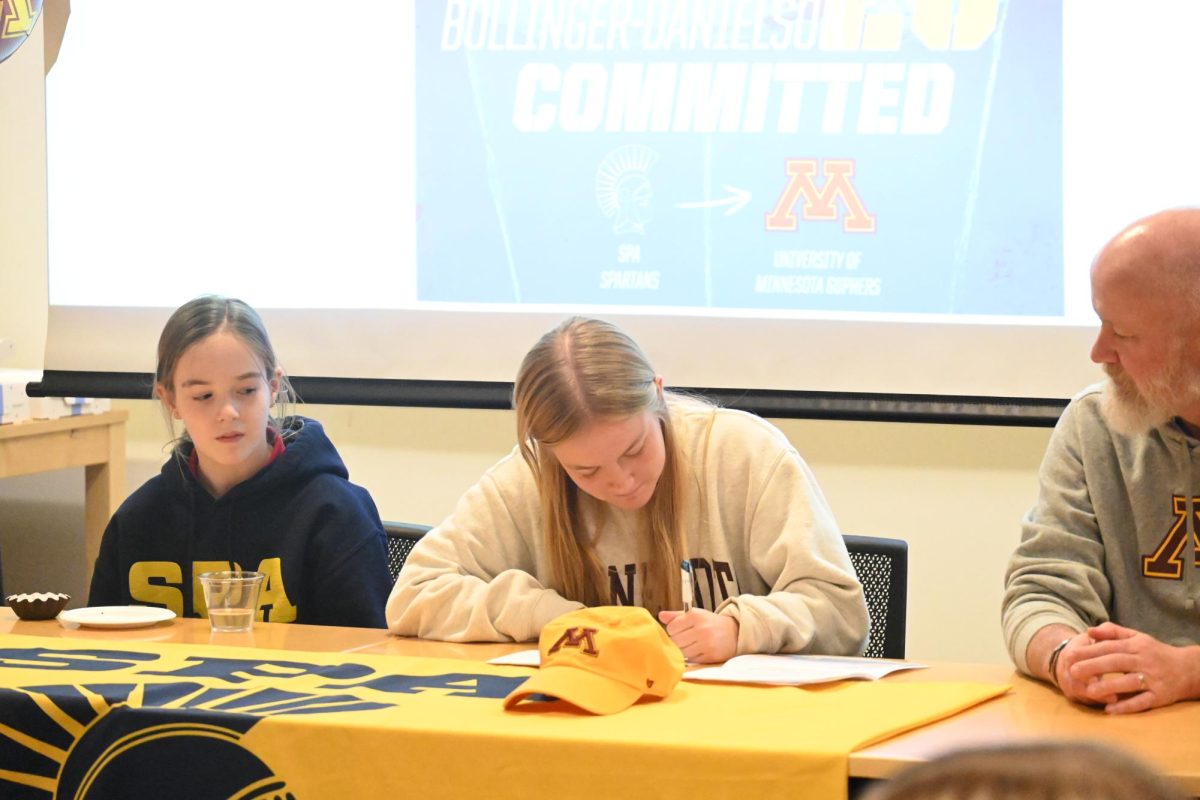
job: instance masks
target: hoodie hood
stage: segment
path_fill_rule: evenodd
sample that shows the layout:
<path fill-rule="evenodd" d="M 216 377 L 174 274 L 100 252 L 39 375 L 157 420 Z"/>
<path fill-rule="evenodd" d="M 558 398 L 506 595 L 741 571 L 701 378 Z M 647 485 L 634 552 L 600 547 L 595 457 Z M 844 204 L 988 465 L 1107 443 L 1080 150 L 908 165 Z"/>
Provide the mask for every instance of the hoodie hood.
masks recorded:
<path fill-rule="evenodd" d="M 213 498 L 201 484 L 188 466 L 195 446 L 190 440 L 183 440 L 177 447 L 173 457 L 162 466 L 161 473 L 170 489 L 189 495 L 196 501 L 213 505 L 229 504 L 252 498 L 271 494 L 287 487 L 302 485 L 322 474 L 327 474 L 344 480 L 348 478 L 348 470 L 318 421 L 301 416 L 287 416 L 281 422 L 281 433 L 285 446 L 284 452 L 252 477 L 232 488 L 220 498 Z"/>

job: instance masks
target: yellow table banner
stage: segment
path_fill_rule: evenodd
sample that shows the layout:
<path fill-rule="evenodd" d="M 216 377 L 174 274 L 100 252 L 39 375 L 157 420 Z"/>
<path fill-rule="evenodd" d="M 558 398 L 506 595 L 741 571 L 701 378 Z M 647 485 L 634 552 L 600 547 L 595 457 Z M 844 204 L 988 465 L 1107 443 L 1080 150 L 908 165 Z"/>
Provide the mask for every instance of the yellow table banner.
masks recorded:
<path fill-rule="evenodd" d="M 650 796 L 692 800 L 707 797 L 845 798 L 850 750 L 943 717 L 1003 693 L 1008 687 L 994 684 L 853 682 L 801 688 L 683 683 L 662 702 L 642 702 L 618 714 L 592 717 L 560 702 L 532 703 L 504 712 L 503 698 L 532 673 L 529 669 L 458 660 L 172 644 L 97 642 L 0 634 L 0 797 L 21 799 L 142 797 L 201 798 L 277 798 L 524 797 L 597 798 Z"/>

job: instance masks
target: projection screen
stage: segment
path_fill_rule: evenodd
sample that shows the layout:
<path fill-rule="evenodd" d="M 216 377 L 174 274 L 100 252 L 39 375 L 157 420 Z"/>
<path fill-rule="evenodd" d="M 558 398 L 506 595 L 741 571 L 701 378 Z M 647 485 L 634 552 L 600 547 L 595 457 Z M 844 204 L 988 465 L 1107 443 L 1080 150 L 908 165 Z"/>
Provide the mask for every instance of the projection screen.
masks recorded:
<path fill-rule="evenodd" d="M 537 336 L 570 313 L 612 318 L 640 339 L 670 385 L 783 393 L 1062 400 L 1100 376 L 1087 357 L 1095 326 L 1088 286 L 1089 261 L 1107 238 L 1144 213 L 1196 202 L 1200 121 L 1190 77 L 1200 72 L 1200 3 L 1103 0 L 427 0 L 331 6 L 309 0 L 261 0 L 217 16 L 211 6 L 143 1 L 125 4 L 119 26 L 101 4 L 77 4 L 47 89 L 51 307 L 47 375 L 151 373 L 154 344 L 168 311 L 198 293 L 240 296 L 263 311 L 285 369 L 301 377 L 432 382 L 452 393 L 465 384 L 511 381 L 521 356 Z"/>

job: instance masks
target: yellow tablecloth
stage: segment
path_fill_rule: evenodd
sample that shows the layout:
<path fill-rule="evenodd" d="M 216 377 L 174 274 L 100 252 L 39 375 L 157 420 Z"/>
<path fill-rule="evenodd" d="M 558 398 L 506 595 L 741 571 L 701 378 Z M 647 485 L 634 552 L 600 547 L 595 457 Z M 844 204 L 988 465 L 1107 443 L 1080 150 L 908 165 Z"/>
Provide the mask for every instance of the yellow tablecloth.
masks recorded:
<path fill-rule="evenodd" d="M 0 634 L 0 796 L 45 797 L 59 796 L 286 797 L 288 792 L 298 800 L 339 797 L 641 797 L 846 797 L 848 753 L 853 749 L 951 714 L 1004 692 L 1008 687 L 994 684 L 849 682 L 813 687 L 761 687 L 683 683 L 664 701 L 640 703 L 619 714 L 596 718 L 559 703 L 532 704 L 507 713 L 501 699 L 532 671 L 453 660 L 164 644 L 89 642 Z"/>

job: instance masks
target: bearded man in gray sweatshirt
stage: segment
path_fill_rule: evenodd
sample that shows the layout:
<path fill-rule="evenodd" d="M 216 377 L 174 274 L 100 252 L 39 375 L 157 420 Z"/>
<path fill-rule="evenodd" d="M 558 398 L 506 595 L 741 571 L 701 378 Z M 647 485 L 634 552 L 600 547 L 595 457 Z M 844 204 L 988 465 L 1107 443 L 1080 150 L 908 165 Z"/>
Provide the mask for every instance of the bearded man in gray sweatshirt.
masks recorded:
<path fill-rule="evenodd" d="M 1060 417 L 1040 469 L 1039 500 L 1024 521 L 1021 541 L 1008 566 L 1002 613 L 1004 636 L 1013 661 L 1022 672 L 1054 684 L 1072 701 L 1103 706 L 1109 713 L 1129 713 L 1200 697 L 1200 343 L 1200 209 L 1175 209 L 1150 216 L 1129 226 L 1105 246 L 1091 268 L 1092 300 L 1102 324 L 1090 357 L 1104 368 L 1109 380 L 1078 393 Z"/>

